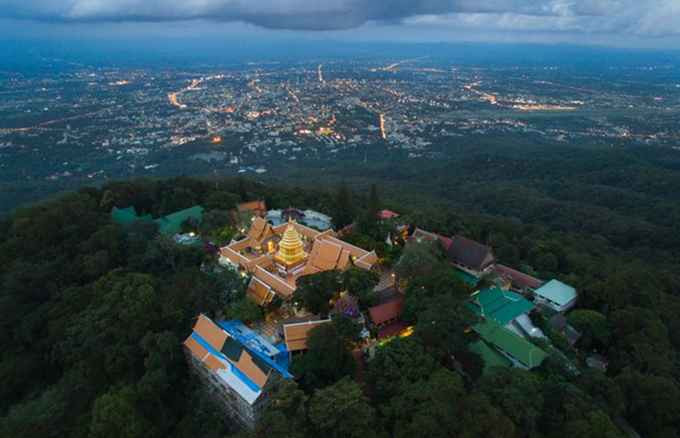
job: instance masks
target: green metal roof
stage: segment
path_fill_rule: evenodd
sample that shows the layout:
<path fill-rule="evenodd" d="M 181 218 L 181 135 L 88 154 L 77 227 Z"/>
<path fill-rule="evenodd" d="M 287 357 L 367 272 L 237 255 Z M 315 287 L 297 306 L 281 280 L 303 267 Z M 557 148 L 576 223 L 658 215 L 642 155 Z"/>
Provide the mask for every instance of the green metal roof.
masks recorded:
<path fill-rule="evenodd" d="M 196 206 L 176 212 L 175 212 L 160 218 L 155 221 L 159 227 L 159 231 L 164 234 L 173 235 L 181 232 L 181 225 L 188 219 L 193 219 L 200 223 L 203 217 L 204 208 L 200 206 Z"/>
<path fill-rule="evenodd" d="M 548 355 L 546 352 L 520 336 L 519 336 L 490 319 L 486 319 L 472 327 L 483 340 L 516 359 L 530 369 L 539 366 Z"/>
<path fill-rule="evenodd" d="M 546 298 L 560 306 L 562 306 L 568 303 L 575 298 L 577 294 L 575 288 L 559 281 L 559 280 L 554 279 L 535 290 L 536 295 Z"/>
<path fill-rule="evenodd" d="M 474 287 L 479 283 L 479 279 L 473 275 L 469 273 L 459 269 L 455 269 L 456 273 L 457 276 L 463 280 L 463 282 L 472 287 Z"/>
<path fill-rule="evenodd" d="M 152 219 L 151 215 L 139 216 L 134 207 L 132 206 L 125 208 L 121 209 L 114 207 L 112 208 L 111 215 L 113 221 L 121 225 L 130 225 L 137 221 L 151 221 Z"/>
<path fill-rule="evenodd" d="M 511 361 L 501 354 L 498 351 L 491 347 L 483 340 L 479 340 L 469 345 L 469 350 L 479 355 L 482 359 L 484 363 L 483 374 L 488 374 L 492 373 L 494 368 L 499 367 L 509 367 L 512 365 Z"/>
<path fill-rule="evenodd" d="M 502 290 L 494 287 L 482 290 L 472 295 L 470 301 L 465 305 L 477 315 L 494 320 L 500 324 L 505 325 L 520 315 L 530 312 L 536 306 L 517 293 Z"/>

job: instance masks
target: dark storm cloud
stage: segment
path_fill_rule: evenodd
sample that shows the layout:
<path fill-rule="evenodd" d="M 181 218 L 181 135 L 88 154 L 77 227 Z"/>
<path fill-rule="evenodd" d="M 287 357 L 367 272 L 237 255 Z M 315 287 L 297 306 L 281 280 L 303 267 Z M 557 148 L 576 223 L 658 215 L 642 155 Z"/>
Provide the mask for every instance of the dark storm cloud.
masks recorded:
<path fill-rule="evenodd" d="M 514 30 L 529 31 L 533 28 L 557 26 L 555 30 L 565 29 L 587 32 L 605 32 L 626 34 L 659 35 L 680 33 L 680 0 L 0 0 L 0 17 L 29 19 L 44 21 L 80 22 L 105 21 L 169 21 L 199 19 L 229 22 L 240 21 L 267 28 L 299 30 L 332 30 L 356 28 L 368 22 L 410 23 L 414 26 L 478 26 L 482 30 Z"/>

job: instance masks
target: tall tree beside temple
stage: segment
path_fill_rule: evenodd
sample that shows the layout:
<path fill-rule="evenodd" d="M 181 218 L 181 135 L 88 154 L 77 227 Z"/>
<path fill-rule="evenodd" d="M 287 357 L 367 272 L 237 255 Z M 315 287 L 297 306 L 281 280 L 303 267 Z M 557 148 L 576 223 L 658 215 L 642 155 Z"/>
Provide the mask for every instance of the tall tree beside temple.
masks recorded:
<path fill-rule="evenodd" d="M 237 184 L 238 184 L 237 190 L 242 202 L 244 202 L 248 201 L 248 196 L 245 181 L 243 178 L 239 177 L 238 180 Z"/>
<path fill-rule="evenodd" d="M 376 219 L 381 207 L 381 203 L 379 198 L 377 186 L 375 184 L 371 184 L 370 193 L 368 207 L 368 212 L 371 217 Z"/>
<path fill-rule="evenodd" d="M 333 223 L 337 230 L 352 223 L 354 218 L 354 208 L 350 191 L 344 182 L 342 182 L 335 197 L 335 208 L 333 216 Z"/>
<path fill-rule="evenodd" d="M 359 217 L 358 226 L 360 232 L 375 239 L 379 239 L 383 236 L 380 236 L 378 214 L 380 210 L 380 201 L 377 188 L 375 184 L 372 184 L 371 186 L 367 210 Z"/>

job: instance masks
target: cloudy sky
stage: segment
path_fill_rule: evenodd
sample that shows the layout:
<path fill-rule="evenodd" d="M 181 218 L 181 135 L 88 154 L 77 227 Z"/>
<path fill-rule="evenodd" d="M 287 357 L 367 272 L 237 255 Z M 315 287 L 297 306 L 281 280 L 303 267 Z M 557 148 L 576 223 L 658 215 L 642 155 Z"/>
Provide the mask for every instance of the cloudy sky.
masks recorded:
<path fill-rule="evenodd" d="M 628 47 L 680 48 L 680 0 L 0 0 L 0 33 L 4 36 L 57 35 L 76 34 L 99 36 L 165 34 L 199 36 L 217 34 L 266 37 L 293 36 L 355 40 L 554 42 L 588 43 Z"/>

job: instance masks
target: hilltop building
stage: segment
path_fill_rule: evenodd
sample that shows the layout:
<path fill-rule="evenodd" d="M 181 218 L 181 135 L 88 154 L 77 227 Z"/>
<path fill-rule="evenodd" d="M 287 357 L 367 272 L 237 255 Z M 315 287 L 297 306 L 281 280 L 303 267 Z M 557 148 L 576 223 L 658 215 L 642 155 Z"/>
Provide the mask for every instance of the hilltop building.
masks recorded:
<path fill-rule="evenodd" d="M 495 287 L 481 290 L 472 294 L 470 301 L 466 303 L 466 307 L 478 316 L 486 320 L 491 320 L 520 336 L 524 336 L 540 338 L 546 337 L 541 330 L 533 325 L 528 315 L 535 307 L 535 305 L 518 294 L 510 291 L 505 291 Z"/>
<path fill-rule="evenodd" d="M 291 219 L 300 224 L 322 231 L 330 229 L 332 224 L 332 218 L 329 216 L 313 210 L 300 210 L 293 207 L 281 210 L 269 210 L 266 215 L 266 220 L 275 226 L 277 226 L 287 222 Z"/>
<path fill-rule="evenodd" d="M 238 214 L 251 214 L 258 217 L 265 217 L 267 210 L 266 204 L 264 200 L 257 200 L 255 201 L 251 201 L 238 204 L 236 209 Z"/>
<path fill-rule="evenodd" d="M 286 302 L 290 300 L 296 288 L 296 280 L 302 276 L 330 270 L 345 270 L 352 266 L 370 270 L 379 261 L 374 251 L 369 252 L 336 238 L 332 229 L 321 232 L 300 224 L 292 220 L 274 227 L 262 218 L 256 217 L 252 222 L 246 237 L 221 248 L 220 263 L 233 267 L 252 277 L 248 289 L 248 296 L 260 305 L 266 305 L 276 297 Z"/>
<path fill-rule="evenodd" d="M 471 349 L 479 354 L 485 361 L 485 367 L 484 372 L 488 372 L 487 367 L 513 365 L 511 366 L 530 370 L 540 365 L 548 357 L 547 353 L 524 338 L 514 333 L 491 319 L 486 319 L 473 326 L 473 330 L 480 336 L 480 343 L 472 344 Z"/>
<path fill-rule="evenodd" d="M 570 309 L 576 304 L 577 298 L 577 294 L 576 289 L 571 286 L 561 282 L 559 280 L 553 279 L 535 290 L 534 293 L 535 301 L 538 303 L 546 306 L 557 312 L 565 312 Z"/>
<path fill-rule="evenodd" d="M 386 209 L 382 210 L 377 213 L 377 218 L 382 221 L 399 218 L 401 216 L 397 213 L 393 211 Z"/>
<path fill-rule="evenodd" d="M 183 344 L 191 368 L 202 381 L 208 391 L 216 401 L 227 409 L 231 416 L 247 427 L 253 428 L 268 399 L 267 384 L 275 374 L 285 379 L 289 379 L 293 377 L 288 371 L 289 355 L 284 344 L 274 346 L 262 336 L 248 328 L 239 321 L 223 321 L 216 323 L 204 315 L 199 315 L 190 335 Z"/>
<path fill-rule="evenodd" d="M 287 323 L 282 325 L 282 329 L 286 347 L 291 354 L 304 351 L 308 348 L 307 343 L 310 333 L 313 329 L 327 323 L 331 322 L 330 318 L 321 320 L 315 320 L 299 322 Z"/>
<path fill-rule="evenodd" d="M 112 207 L 111 216 L 113 221 L 121 225 L 126 226 L 130 225 L 138 221 L 157 224 L 161 234 L 172 236 L 181 233 L 183 224 L 188 221 L 198 225 L 202 222 L 204 210 L 203 206 L 195 206 L 163 216 L 154 220 L 151 215 L 139 215 L 133 205 L 126 208 L 120 209 L 116 207 Z"/>
<path fill-rule="evenodd" d="M 495 257 L 491 248 L 475 241 L 461 236 L 454 236 L 447 252 L 447 256 L 450 262 L 458 268 L 470 273 L 478 277 L 483 275 L 491 269 L 495 262 Z"/>
<path fill-rule="evenodd" d="M 544 282 L 532 276 L 501 264 L 495 264 L 491 270 L 502 279 L 507 281 L 511 290 L 524 294 L 528 294 L 540 287 Z"/>

